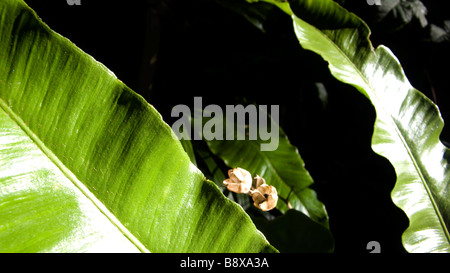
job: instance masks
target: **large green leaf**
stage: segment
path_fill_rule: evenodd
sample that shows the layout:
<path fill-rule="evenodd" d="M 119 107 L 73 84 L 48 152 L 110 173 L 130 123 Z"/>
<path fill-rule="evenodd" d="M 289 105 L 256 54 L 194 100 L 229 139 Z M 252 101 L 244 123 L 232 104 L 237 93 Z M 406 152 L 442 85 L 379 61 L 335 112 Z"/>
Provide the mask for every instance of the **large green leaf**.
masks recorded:
<path fill-rule="evenodd" d="M 155 109 L 116 78 L 109 70 L 42 23 L 33 11 L 21 1 L 1 0 L 0 5 L 0 244 L 0 252 L 72 252 L 93 251 L 210 252 L 250 252 L 275 251 L 240 207 L 224 197 L 214 184 L 205 180 L 201 172 L 192 164 L 168 125 L 164 123 Z"/>
<path fill-rule="evenodd" d="M 377 114 L 372 141 L 373 150 L 388 159 L 394 166 L 397 176 L 397 183 L 392 192 L 392 200 L 407 213 L 411 223 L 402 236 L 404 247 L 411 252 L 450 252 L 450 228 L 449 151 L 438 139 L 444 124 L 436 105 L 420 92 L 412 87 L 408 81 L 398 60 L 388 48 L 380 45 L 375 51 L 368 38 L 370 31 L 366 24 L 354 14 L 347 11 L 331 0 L 316 0 L 312 1 L 300 0 L 285 1 L 267 0 L 283 9 L 287 13 L 292 16 L 295 32 L 303 48 L 314 51 L 322 56 L 329 64 L 330 71 L 338 80 L 352 85 L 371 101 Z"/>

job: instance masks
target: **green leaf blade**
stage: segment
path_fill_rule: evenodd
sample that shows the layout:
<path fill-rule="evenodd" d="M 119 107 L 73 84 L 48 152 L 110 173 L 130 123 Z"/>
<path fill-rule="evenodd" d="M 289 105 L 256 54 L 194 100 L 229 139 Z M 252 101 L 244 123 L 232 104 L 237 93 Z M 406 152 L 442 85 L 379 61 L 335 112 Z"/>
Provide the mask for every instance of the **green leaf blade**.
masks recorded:
<path fill-rule="evenodd" d="M 296 0 L 289 2 L 290 8 L 284 6 L 283 10 L 293 17 L 294 29 L 302 47 L 320 54 L 329 64 L 330 71 L 338 80 L 352 85 L 373 102 L 377 114 L 372 141 L 373 149 L 392 163 L 397 173 L 397 183 L 392 192 L 393 201 L 406 212 L 410 220 L 410 225 L 403 235 L 403 244 L 408 251 L 431 252 L 450 252 L 450 238 L 448 230 L 450 225 L 450 213 L 449 206 L 450 194 L 447 189 L 450 179 L 448 175 L 448 150 L 439 142 L 439 136 L 443 126 L 443 122 L 437 107 L 427 98 L 409 84 L 398 61 L 389 49 L 381 46 L 374 50 L 368 39 L 370 32 L 366 24 L 355 15 L 347 11 L 331 0 L 309 1 Z M 268 1 L 280 6 L 279 1 Z"/>
<path fill-rule="evenodd" d="M 7 132 L 2 131 L 0 138 L 0 163 L 0 205 L 0 217 L 2 224 L 0 228 L 1 247 L 0 252 L 49 252 L 60 251 L 73 252 L 96 251 L 107 252 L 113 251 L 130 252 L 138 252 L 139 248 L 131 243 L 110 221 L 105 215 L 100 212 L 86 196 L 82 194 L 60 169 L 55 166 L 52 162 L 17 124 L 4 111 L 0 111 L 0 123 L 3 128 L 8 128 Z M 73 240 L 77 240 L 78 244 L 68 243 Z M 111 241 L 116 243 L 111 245 Z"/>
<path fill-rule="evenodd" d="M 154 108 L 115 77 L 113 73 L 38 20 L 34 12 L 21 1 L 5 0 L 0 3 L 0 53 L 0 105 L 0 236 L 8 239 L 0 240 L 0 252 L 125 252 L 129 251 L 158 252 L 276 252 L 239 206 L 224 198 L 216 186 L 204 180 L 203 174 L 194 166 L 169 127 Z M 35 167 L 20 172 L 23 165 Z"/>
<path fill-rule="evenodd" d="M 448 150 L 440 143 L 439 138 L 443 124 L 438 108 L 427 98 L 409 84 L 399 62 L 388 48 L 381 46 L 374 51 L 368 39 L 369 31 L 365 23 L 355 15 L 346 11 L 330 0 L 318 1 L 311 7 L 305 7 L 306 1 L 293 1 L 290 6 L 294 12 L 293 19 L 295 32 L 302 46 L 319 54 L 328 62 L 331 73 L 340 81 L 353 85 L 363 94 L 370 99 L 377 113 L 372 144 L 374 151 L 390 160 L 397 172 L 397 183 L 392 192 L 392 200 L 406 212 L 410 220 L 410 225 L 403 235 L 403 244 L 409 252 L 450 252 L 450 238 L 448 230 L 450 225 L 450 194 L 448 190 L 449 181 Z M 322 4 L 328 6 L 327 13 L 316 8 Z M 307 13 L 307 22 L 298 18 Z"/>

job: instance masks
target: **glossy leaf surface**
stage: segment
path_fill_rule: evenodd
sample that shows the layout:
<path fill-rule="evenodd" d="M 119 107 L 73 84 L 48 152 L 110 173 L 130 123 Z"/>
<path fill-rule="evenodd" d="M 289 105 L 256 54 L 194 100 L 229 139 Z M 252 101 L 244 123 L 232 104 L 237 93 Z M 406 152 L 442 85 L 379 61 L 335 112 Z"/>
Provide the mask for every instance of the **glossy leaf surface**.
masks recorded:
<path fill-rule="evenodd" d="M 295 0 L 287 2 L 281 1 L 267 1 L 277 5 L 292 17 L 296 34 L 302 47 L 320 54 L 329 64 L 330 71 L 338 80 L 353 85 L 372 102 L 377 114 L 372 141 L 373 150 L 388 159 L 394 167 L 397 175 L 397 183 L 391 194 L 394 203 L 404 210 L 410 219 L 410 225 L 403 235 L 403 245 L 409 252 L 450 252 L 450 230 L 449 151 L 440 141 L 439 136 L 444 125 L 437 106 L 420 92 L 412 87 L 408 81 L 399 62 L 391 51 L 383 45 L 374 50 L 368 38 L 370 31 L 366 24 L 354 14 L 347 11 L 331 0 L 319 0 L 311 1 Z"/>
<path fill-rule="evenodd" d="M 38 19 L 35 13 L 21 1 L 1 0 L 0 5 L 0 221 L 0 252 L 136 252 L 253 252 L 276 251 L 256 229 L 251 220 L 239 206 L 224 197 L 214 184 L 205 180 L 203 174 L 194 166 L 169 127 L 154 108 L 115 77 L 112 72 L 76 47 L 71 42 L 52 31 Z"/>

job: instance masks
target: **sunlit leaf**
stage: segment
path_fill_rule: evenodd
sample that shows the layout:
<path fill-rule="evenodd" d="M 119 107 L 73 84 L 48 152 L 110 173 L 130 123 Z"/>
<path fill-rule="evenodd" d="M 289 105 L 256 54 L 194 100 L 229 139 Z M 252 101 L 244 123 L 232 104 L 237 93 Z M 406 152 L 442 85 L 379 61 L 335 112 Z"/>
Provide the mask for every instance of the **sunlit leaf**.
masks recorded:
<path fill-rule="evenodd" d="M 31 9 L 20 0 L 1 0 L 0 8 L 0 252 L 137 252 L 253 252 L 276 251 L 255 227 L 246 213 L 235 203 L 225 198 L 214 184 L 205 180 L 203 174 L 194 166 L 171 130 L 154 108 L 115 77 L 112 72 L 42 23 Z"/>
<path fill-rule="evenodd" d="M 302 47 L 320 54 L 328 63 L 332 75 L 341 81 L 352 85 L 372 102 L 377 114 L 372 141 L 373 150 L 388 159 L 394 167 L 397 175 L 397 183 L 391 194 L 394 203 L 404 210 L 409 217 L 410 225 L 403 235 L 403 245 L 409 252 L 450 252 L 450 229 L 449 150 L 440 142 L 439 137 L 443 127 L 443 121 L 436 105 L 420 92 L 412 87 L 408 81 L 399 62 L 391 51 L 383 45 L 374 50 L 368 38 L 370 31 L 366 24 L 354 14 L 347 11 L 331 0 L 317 0 L 313 1 L 295 0 L 287 2 L 266 0 L 277 5 L 292 17 L 295 31 Z"/>

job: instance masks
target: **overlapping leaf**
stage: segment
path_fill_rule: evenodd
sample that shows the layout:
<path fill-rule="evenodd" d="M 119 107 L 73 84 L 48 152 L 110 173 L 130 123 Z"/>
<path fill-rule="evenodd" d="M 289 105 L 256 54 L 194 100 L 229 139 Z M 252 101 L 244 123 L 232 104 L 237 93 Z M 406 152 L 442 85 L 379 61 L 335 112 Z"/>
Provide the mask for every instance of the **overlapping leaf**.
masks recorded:
<path fill-rule="evenodd" d="M 209 147 L 214 154 L 223 159 L 227 166 L 244 168 L 254 175 L 258 175 L 264 178 L 268 184 L 275 186 L 280 197 L 276 208 L 285 213 L 290 207 L 302 212 L 313 220 L 327 227 L 328 227 L 328 216 L 324 205 L 319 200 L 316 193 L 311 187 L 313 180 L 311 176 L 304 166 L 304 162 L 299 153 L 296 147 L 291 144 L 283 131 L 276 123 L 272 121 L 271 130 L 277 132 L 276 137 L 277 148 L 272 151 L 265 151 L 261 149 L 261 144 L 268 145 L 268 142 L 274 140 L 265 141 L 260 138 L 253 140 L 243 135 L 240 138 L 236 135 L 234 140 L 206 140 Z M 224 119 L 225 128 L 234 128 L 235 124 L 232 120 Z M 259 111 L 259 119 L 272 119 L 263 111 Z M 245 132 L 236 131 L 235 134 L 245 134 Z"/>

